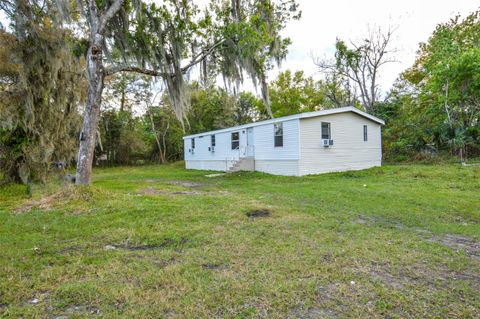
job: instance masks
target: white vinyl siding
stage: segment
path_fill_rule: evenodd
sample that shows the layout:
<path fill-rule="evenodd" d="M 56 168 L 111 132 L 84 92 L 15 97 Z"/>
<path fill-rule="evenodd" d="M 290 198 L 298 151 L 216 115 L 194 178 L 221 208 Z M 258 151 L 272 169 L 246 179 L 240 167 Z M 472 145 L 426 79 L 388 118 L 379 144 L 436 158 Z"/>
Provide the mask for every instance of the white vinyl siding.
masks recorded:
<path fill-rule="evenodd" d="M 195 150 L 193 154 L 189 152 L 191 140 L 190 138 L 184 140 L 184 157 L 185 161 L 196 160 L 209 161 L 214 160 L 223 161 L 227 158 L 231 159 L 236 156 L 238 157 L 238 150 L 231 150 L 231 132 L 215 133 L 215 145 L 214 152 L 208 151 L 211 146 L 211 134 L 206 134 L 199 137 L 195 137 Z M 246 144 L 246 135 L 243 130 L 239 130 L 240 145 Z"/>
<path fill-rule="evenodd" d="M 213 160 L 190 160 L 185 162 L 186 169 L 210 170 L 219 171 L 225 171 L 226 169 L 226 163 L 225 161 Z"/>
<path fill-rule="evenodd" d="M 329 110 L 317 111 L 316 116 L 300 114 L 295 118 L 288 117 L 261 122 L 188 136 L 184 137 L 184 151 L 185 165 L 187 169 L 219 170 L 223 171 L 227 170 L 241 157 L 253 157 L 255 170 L 278 175 L 304 175 L 338 171 L 362 169 L 381 165 L 381 120 L 372 117 L 352 108 L 344 108 L 339 112 L 335 113 Z M 322 122 L 330 124 L 329 132 L 334 144 L 328 147 L 322 147 Z M 282 123 L 283 146 L 275 148 L 275 123 Z M 232 150 L 232 132 L 239 132 L 239 149 Z M 191 149 L 192 138 L 195 138 L 195 149 L 193 153 L 188 151 Z M 364 125 L 367 125 L 367 140 L 364 142 Z M 213 133 L 215 137 L 215 149 L 211 151 Z"/>
<path fill-rule="evenodd" d="M 299 119 L 293 120 L 282 122 L 283 130 L 283 147 L 274 147 L 274 124 L 269 124 L 258 126 L 253 128 L 254 136 L 255 160 L 298 160 L 299 156 L 299 146 L 298 142 L 299 126 Z"/>
<path fill-rule="evenodd" d="M 299 176 L 299 170 L 298 160 L 255 160 L 255 170 L 258 171 L 276 175 L 295 176 Z"/>
<path fill-rule="evenodd" d="M 353 113 L 340 113 L 342 114 L 329 115 L 313 118 L 300 119 L 300 157 L 299 174 L 302 175 L 338 171 L 362 169 L 381 165 L 381 126 L 377 123 Z M 330 122 L 330 128 L 331 138 L 334 144 L 328 148 L 321 145 L 321 134 L 322 122 Z M 368 125 L 369 135 L 367 141 L 364 141 L 363 131 L 364 125 Z"/>

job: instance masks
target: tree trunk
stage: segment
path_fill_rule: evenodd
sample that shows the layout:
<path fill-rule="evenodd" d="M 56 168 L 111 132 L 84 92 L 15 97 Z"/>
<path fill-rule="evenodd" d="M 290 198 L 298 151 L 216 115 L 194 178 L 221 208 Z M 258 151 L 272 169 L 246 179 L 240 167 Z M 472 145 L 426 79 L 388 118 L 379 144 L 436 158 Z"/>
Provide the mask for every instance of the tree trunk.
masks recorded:
<path fill-rule="evenodd" d="M 78 185 L 86 185 L 90 183 L 91 179 L 92 166 L 97 133 L 96 133 L 98 124 L 100 117 L 100 109 L 104 84 L 104 74 L 102 60 L 102 54 L 101 50 L 102 36 L 98 34 L 95 34 L 93 43 L 90 47 L 87 53 L 88 90 L 87 103 L 84 113 L 84 119 L 82 129 L 80 136 L 80 144 L 77 162 L 76 177 L 75 183 Z"/>

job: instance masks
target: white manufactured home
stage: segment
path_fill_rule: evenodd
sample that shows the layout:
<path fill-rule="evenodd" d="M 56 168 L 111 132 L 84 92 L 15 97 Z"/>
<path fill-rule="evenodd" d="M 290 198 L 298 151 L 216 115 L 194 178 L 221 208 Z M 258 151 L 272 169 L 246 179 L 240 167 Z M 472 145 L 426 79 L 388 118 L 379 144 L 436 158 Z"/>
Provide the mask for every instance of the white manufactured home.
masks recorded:
<path fill-rule="evenodd" d="M 221 171 L 254 170 L 279 175 L 287 175 L 298 176 L 328 172 L 363 169 L 381 165 L 381 127 L 384 121 L 354 107 L 344 107 L 287 116 L 183 137 L 184 141 L 184 156 L 186 169 L 216 170 Z"/>

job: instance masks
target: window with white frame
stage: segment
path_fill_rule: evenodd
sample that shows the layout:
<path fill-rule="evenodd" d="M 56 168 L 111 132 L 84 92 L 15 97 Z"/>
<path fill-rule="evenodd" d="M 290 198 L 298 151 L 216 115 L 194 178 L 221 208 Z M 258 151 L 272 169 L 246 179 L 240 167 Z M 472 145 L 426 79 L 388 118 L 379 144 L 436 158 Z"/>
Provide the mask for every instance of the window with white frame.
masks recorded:
<path fill-rule="evenodd" d="M 322 122 L 321 125 L 321 133 L 322 139 L 331 139 L 331 134 L 330 123 L 326 122 Z"/>
<path fill-rule="evenodd" d="M 192 150 L 195 149 L 195 138 L 192 138 L 191 141 L 191 148 Z"/>
<path fill-rule="evenodd" d="M 277 147 L 283 147 L 283 123 L 275 123 L 274 126 L 274 146 Z"/>
<path fill-rule="evenodd" d="M 368 136 L 367 125 L 364 125 L 363 128 L 363 139 L 364 141 L 368 141 Z"/>
<path fill-rule="evenodd" d="M 211 147 L 215 147 L 216 144 L 215 135 L 211 135 Z"/>
<path fill-rule="evenodd" d="M 232 132 L 231 135 L 231 149 L 234 150 L 238 148 L 239 148 L 239 132 Z"/>

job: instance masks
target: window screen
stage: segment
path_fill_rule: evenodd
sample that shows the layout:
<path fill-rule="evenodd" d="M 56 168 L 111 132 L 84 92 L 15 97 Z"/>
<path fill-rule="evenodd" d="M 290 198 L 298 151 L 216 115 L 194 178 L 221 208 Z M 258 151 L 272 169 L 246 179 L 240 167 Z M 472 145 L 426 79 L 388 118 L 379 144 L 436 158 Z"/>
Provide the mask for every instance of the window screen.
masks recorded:
<path fill-rule="evenodd" d="M 330 128 L 330 123 L 326 122 L 322 122 L 321 125 L 321 129 L 322 139 L 331 139 Z"/>
<path fill-rule="evenodd" d="M 239 146 L 239 132 L 234 132 L 232 133 L 231 134 L 231 146 L 232 150 L 237 149 Z"/>
<path fill-rule="evenodd" d="M 274 146 L 277 147 L 282 147 L 283 145 L 283 123 L 275 123 L 274 126 Z"/>

